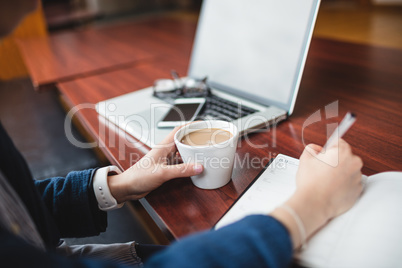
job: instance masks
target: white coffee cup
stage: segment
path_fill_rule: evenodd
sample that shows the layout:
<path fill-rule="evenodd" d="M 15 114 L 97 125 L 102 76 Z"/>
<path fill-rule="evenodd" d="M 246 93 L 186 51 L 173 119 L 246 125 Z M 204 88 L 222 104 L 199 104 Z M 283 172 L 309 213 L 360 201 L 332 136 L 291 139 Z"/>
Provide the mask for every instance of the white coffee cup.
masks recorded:
<path fill-rule="evenodd" d="M 198 187 L 204 189 L 215 189 L 224 186 L 230 181 L 232 173 L 237 143 L 239 136 L 237 127 L 233 124 L 229 122 L 217 120 L 211 120 L 207 121 L 199 121 L 191 123 L 178 130 L 174 137 L 174 140 L 178 150 L 184 163 L 195 163 L 204 165 L 204 170 L 202 174 L 191 177 L 193 184 Z M 224 129 L 233 135 L 229 139 L 223 142 L 206 146 L 194 146 L 185 144 L 181 142 L 184 136 L 192 132 L 203 129 L 209 129 L 212 128 Z"/>

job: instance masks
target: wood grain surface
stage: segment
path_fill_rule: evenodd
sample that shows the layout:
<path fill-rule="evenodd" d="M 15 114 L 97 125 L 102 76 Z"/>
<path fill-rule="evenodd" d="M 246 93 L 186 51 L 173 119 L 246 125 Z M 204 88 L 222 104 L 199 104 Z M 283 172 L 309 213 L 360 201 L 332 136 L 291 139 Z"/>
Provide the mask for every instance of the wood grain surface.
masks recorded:
<path fill-rule="evenodd" d="M 33 38 L 20 38 L 17 42 L 34 85 L 36 89 L 48 87 L 58 82 L 70 81 L 76 78 L 93 75 L 127 67 L 142 60 L 146 60 L 172 52 L 181 54 L 184 47 L 191 46 L 195 29 L 195 24 L 184 24 L 175 19 L 153 19 L 128 23 L 74 31 L 64 32 L 47 37 Z"/>
<path fill-rule="evenodd" d="M 231 182 L 222 188 L 215 190 L 202 190 L 194 186 L 189 179 L 177 179 L 167 183 L 147 196 L 142 202 L 159 225 L 170 239 L 179 238 L 194 232 L 211 228 L 253 180 L 270 158 L 280 153 L 298 158 L 307 144 L 311 143 L 324 144 L 328 136 L 347 111 L 354 111 L 357 116 L 357 122 L 344 137 L 351 145 L 355 153 L 362 157 L 364 164 L 363 173 L 369 175 L 379 172 L 391 170 L 402 170 L 401 136 L 402 132 L 402 81 L 400 77 L 402 70 L 402 51 L 313 38 L 294 112 L 288 119 L 274 127 L 260 130 L 242 139 L 238 146 L 235 166 Z M 189 22 L 183 22 L 182 30 L 170 35 L 172 25 L 156 22 L 154 26 L 164 30 L 148 33 L 156 40 L 164 40 L 163 43 L 147 43 L 151 51 L 155 49 L 162 55 L 136 64 L 129 68 L 57 84 L 58 88 L 71 107 L 83 104 L 89 105 L 75 114 L 112 163 L 127 169 L 150 149 L 116 127 L 106 127 L 93 108 L 97 102 L 152 85 L 154 79 L 168 77 L 170 69 L 175 69 L 184 75 L 187 70 L 194 28 Z M 141 40 L 129 35 L 133 48 L 145 46 Z M 114 31 L 111 35 L 119 36 L 119 31 Z"/>

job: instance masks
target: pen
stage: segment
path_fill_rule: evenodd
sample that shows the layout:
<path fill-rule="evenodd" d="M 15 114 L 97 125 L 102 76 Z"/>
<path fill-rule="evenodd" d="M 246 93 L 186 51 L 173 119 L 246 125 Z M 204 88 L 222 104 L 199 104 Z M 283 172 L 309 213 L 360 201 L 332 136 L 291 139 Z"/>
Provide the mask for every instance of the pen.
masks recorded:
<path fill-rule="evenodd" d="M 323 150 L 325 150 L 331 146 L 344 135 L 347 131 L 353 124 L 356 120 L 356 117 L 354 113 L 348 112 L 343 119 L 339 125 L 334 131 L 329 138 L 323 148 Z"/>

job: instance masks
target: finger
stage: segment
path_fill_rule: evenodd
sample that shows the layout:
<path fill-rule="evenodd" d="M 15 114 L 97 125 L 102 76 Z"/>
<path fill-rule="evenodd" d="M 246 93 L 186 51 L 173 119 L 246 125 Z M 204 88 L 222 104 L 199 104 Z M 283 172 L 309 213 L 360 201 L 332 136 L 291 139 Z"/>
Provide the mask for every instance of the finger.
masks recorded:
<path fill-rule="evenodd" d="M 173 140 L 174 142 L 174 136 L 176 133 L 180 128 L 181 127 L 175 127 L 162 141 L 160 144 L 170 144 Z"/>
<path fill-rule="evenodd" d="M 167 180 L 175 178 L 184 177 L 188 177 L 201 174 L 203 171 L 203 166 L 199 164 L 187 164 L 181 163 L 183 164 L 173 165 L 167 165 L 164 167 L 165 171 L 165 176 Z"/>
<path fill-rule="evenodd" d="M 310 157 L 312 156 L 316 156 L 322 149 L 322 147 L 318 145 L 314 144 L 310 144 L 306 146 L 300 158 Z"/>
<path fill-rule="evenodd" d="M 314 151 L 315 153 L 319 153 L 323 148 L 322 146 L 315 144 L 310 144 L 305 148 L 309 148 L 307 149 Z"/>
<path fill-rule="evenodd" d="M 180 126 L 175 127 L 169 134 L 160 144 L 160 145 L 164 145 L 168 144 L 170 145 L 173 141 L 173 146 L 174 144 L 174 135 L 175 135 L 177 131 L 186 126 L 193 123 L 198 122 L 202 122 L 199 120 L 191 122 L 190 122 Z"/>
<path fill-rule="evenodd" d="M 343 139 L 342 138 L 337 141 L 337 146 L 340 147 L 351 148 L 349 144 Z"/>
<path fill-rule="evenodd" d="M 355 155 L 353 156 L 354 158 L 354 160 L 358 169 L 361 170 L 364 164 L 362 160 L 359 156 Z"/>
<path fill-rule="evenodd" d="M 176 127 L 157 145 L 152 149 L 157 150 L 158 150 L 158 153 L 166 154 L 166 155 L 172 152 L 176 151 L 176 145 L 175 147 L 174 137 L 176 133 L 180 128 L 181 127 Z"/>

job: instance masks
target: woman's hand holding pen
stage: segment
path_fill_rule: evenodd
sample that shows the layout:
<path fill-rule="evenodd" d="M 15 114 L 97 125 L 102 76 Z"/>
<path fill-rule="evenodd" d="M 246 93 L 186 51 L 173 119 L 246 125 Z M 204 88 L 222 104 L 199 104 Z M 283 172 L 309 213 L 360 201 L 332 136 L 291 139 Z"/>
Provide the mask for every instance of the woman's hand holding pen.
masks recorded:
<path fill-rule="evenodd" d="M 292 209 L 300 218 L 305 229 L 305 238 L 301 237 L 300 228 L 294 218 L 286 211 L 280 207 L 275 210 L 271 215 L 275 217 L 287 227 L 291 235 L 295 249 L 305 242 L 303 239 L 307 238 L 324 225 L 331 219 L 343 213 L 352 207 L 361 194 L 363 188 L 361 178 L 362 178 L 361 169 L 363 165 L 362 160 L 357 156 L 353 154 L 350 145 L 341 139 L 333 146 L 328 148 L 325 152 L 321 152 L 322 147 L 314 144 L 307 146 L 300 158 L 300 163 L 296 178 L 297 186 L 296 193 L 284 204 Z"/>
<path fill-rule="evenodd" d="M 330 219 L 339 215 L 351 208 L 362 192 L 362 176 L 361 169 L 363 165 L 361 158 L 353 154 L 350 145 L 343 140 L 341 138 L 336 146 L 328 148 L 325 153 L 321 153 L 321 147 L 316 145 L 311 145 L 307 146 L 300 159 L 300 165 L 297 174 L 297 186 L 298 190 L 306 195 L 306 198 L 310 197 L 311 201 L 321 206 L 326 218 Z"/>

